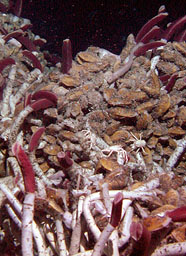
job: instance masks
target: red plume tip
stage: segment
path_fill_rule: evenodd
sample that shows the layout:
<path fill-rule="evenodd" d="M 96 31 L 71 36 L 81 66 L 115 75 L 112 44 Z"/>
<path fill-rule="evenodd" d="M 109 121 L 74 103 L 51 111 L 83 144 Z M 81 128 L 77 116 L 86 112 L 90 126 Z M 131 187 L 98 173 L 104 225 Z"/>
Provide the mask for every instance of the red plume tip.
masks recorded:
<path fill-rule="evenodd" d="M 29 158 L 22 147 L 21 146 L 17 141 L 12 147 L 12 151 L 13 153 L 16 157 L 21 167 L 23 177 L 25 186 L 25 189 L 27 193 L 34 193 L 35 191 L 35 176 L 33 168 Z"/>
<path fill-rule="evenodd" d="M 121 192 L 120 192 L 118 193 L 117 193 L 113 201 L 112 208 L 111 218 L 110 223 L 113 227 L 117 227 L 119 224 L 121 217 L 122 204 L 123 196 Z"/>

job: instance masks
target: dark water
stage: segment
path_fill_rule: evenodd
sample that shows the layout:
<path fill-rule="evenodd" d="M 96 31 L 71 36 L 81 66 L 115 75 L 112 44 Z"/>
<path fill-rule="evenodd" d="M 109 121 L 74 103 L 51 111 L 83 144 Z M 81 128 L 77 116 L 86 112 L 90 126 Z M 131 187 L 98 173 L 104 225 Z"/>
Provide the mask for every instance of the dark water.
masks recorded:
<path fill-rule="evenodd" d="M 78 0 L 74 1 L 70 0 L 25 0 L 23 6 L 22 16 L 31 19 L 34 26 L 33 33 L 38 34 L 47 39 L 46 49 L 53 53 L 61 54 L 61 49 L 62 41 L 67 38 L 71 38 L 73 49 L 73 55 L 82 50 L 86 50 L 87 46 L 94 45 L 104 48 L 114 53 L 119 54 L 122 48 L 125 44 L 126 37 L 131 33 L 136 34 L 144 23 L 153 16 L 157 14 L 157 11 L 162 4 L 165 4 L 170 17 L 166 19 L 171 21 L 185 14 L 186 12 L 186 4 L 185 0 L 170 0 L 166 1 L 148 0 L 127 0 L 129 1 L 121 0 L 120 1 L 114 0 L 97 1 L 95 0 Z"/>

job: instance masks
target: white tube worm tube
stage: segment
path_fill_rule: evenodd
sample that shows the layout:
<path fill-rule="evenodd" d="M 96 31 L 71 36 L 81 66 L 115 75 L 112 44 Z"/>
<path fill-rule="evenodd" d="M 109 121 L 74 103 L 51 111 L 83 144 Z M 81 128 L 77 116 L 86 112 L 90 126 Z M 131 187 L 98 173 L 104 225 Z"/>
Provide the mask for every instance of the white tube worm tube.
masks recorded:
<path fill-rule="evenodd" d="M 22 251 L 22 255 L 25 256 L 32 256 L 34 255 L 33 250 L 33 242 L 32 229 L 32 225 L 34 213 L 34 206 L 35 194 L 33 193 L 29 193 L 25 195 L 25 198 L 23 204 L 22 223 L 22 235 L 21 239 Z"/>

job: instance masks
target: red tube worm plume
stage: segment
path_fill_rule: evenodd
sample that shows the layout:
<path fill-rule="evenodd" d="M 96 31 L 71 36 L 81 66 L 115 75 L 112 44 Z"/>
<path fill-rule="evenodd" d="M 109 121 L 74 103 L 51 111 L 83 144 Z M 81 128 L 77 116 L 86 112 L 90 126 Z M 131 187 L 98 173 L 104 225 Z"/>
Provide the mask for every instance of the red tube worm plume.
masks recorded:
<path fill-rule="evenodd" d="M 6 42 L 12 38 L 16 38 L 15 39 L 22 35 L 23 35 L 24 32 L 20 29 L 17 30 L 12 32 L 11 32 L 7 34 L 3 37 L 3 40 Z"/>
<path fill-rule="evenodd" d="M 19 28 L 23 31 L 25 31 L 32 28 L 33 26 L 33 24 L 26 24 L 24 25 L 23 25 Z"/>
<path fill-rule="evenodd" d="M 72 66 L 72 50 L 71 43 L 70 39 L 66 39 L 63 41 L 62 50 L 62 73 L 64 74 L 68 73 Z"/>
<path fill-rule="evenodd" d="M 28 36 L 20 36 L 16 39 L 23 45 L 24 45 L 25 48 L 32 52 L 33 51 L 37 51 L 37 48 L 31 40 L 30 40 Z"/>
<path fill-rule="evenodd" d="M 45 99 L 41 99 L 37 100 L 34 102 L 30 104 L 30 107 L 35 111 L 41 110 L 42 109 L 46 109 L 46 108 L 54 106 L 54 103 L 52 101 Z"/>
<path fill-rule="evenodd" d="M 42 47 L 46 42 L 46 40 L 40 38 L 35 40 L 34 39 L 33 44 L 36 46 Z"/>
<path fill-rule="evenodd" d="M 186 41 L 186 30 L 183 30 L 183 31 L 177 34 L 175 38 L 174 36 L 174 40 L 178 42 L 182 42 Z"/>
<path fill-rule="evenodd" d="M 52 102 L 56 105 L 57 103 L 57 98 L 56 94 L 55 94 L 52 92 L 45 90 L 40 90 L 36 92 L 32 95 L 32 100 L 46 99 L 51 101 Z"/>
<path fill-rule="evenodd" d="M 121 217 L 122 204 L 123 196 L 121 192 L 120 192 L 118 193 L 117 193 L 113 201 L 112 206 L 111 218 L 110 223 L 113 227 L 117 227 L 119 224 Z"/>
<path fill-rule="evenodd" d="M 130 232 L 131 236 L 134 240 L 134 247 L 136 253 L 138 253 L 134 255 L 145 256 L 146 256 L 148 252 L 149 247 L 151 239 L 151 234 L 146 227 L 142 224 L 138 222 L 132 222 L 131 226 L 130 227 Z"/>
<path fill-rule="evenodd" d="M 25 100 L 25 106 L 30 105 L 31 108 L 35 111 L 42 110 L 40 109 L 45 109 L 49 107 L 53 107 L 57 105 L 57 96 L 53 93 L 49 91 L 44 91 L 40 90 L 42 91 L 38 91 L 32 95 L 28 95 Z"/>
<path fill-rule="evenodd" d="M 145 44 L 146 43 L 150 41 L 148 40 L 155 39 L 160 39 L 160 34 L 161 30 L 159 26 L 155 26 L 153 27 L 152 28 L 152 29 L 144 35 L 140 41 L 141 42 Z"/>
<path fill-rule="evenodd" d="M 43 69 L 40 62 L 36 56 L 30 51 L 26 50 L 22 51 L 22 54 L 26 57 L 30 59 L 32 61 L 33 65 L 34 68 L 38 68 L 42 73 L 43 71 Z"/>
<path fill-rule="evenodd" d="M 186 206 L 181 206 L 183 207 L 180 207 L 174 210 L 166 212 L 166 215 L 171 218 L 173 222 L 185 222 L 186 220 Z"/>
<path fill-rule="evenodd" d="M 2 60 L 0 60 L 0 72 L 2 72 L 4 68 L 8 66 L 9 65 L 11 65 L 15 64 L 15 63 L 14 59 L 13 59 L 9 57 L 6 58 Z"/>
<path fill-rule="evenodd" d="M 165 31 L 161 30 L 156 24 L 161 22 L 163 20 L 168 16 L 168 14 L 165 10 L 165 6 L 161 6 L 158 11 L 158 15 L 157 15 L 151 19 L 141 28 L 136 37 L 136 41 L 137 43 L 142 42 L 145 44 L 151 40 L 154 39 L 158 40 L 161 38 L 165 39 L 167 41 L 171 39 L 172 38 L 176 41 L 182 41 L 186 38 L 186 34 L 185 30 L 181 31 L 183 29 L 184 25 L 186 22 L 186 15 L 173 22 L 169 25 Z"/>
<path fill-rule="evenodd" d="M 186 22 L 186 15 L 182 17 L 177 20 L 168 26 L 168 27 L 165 31 L 163 37 L 164 39 L 168 41 L 174 34 L 180 31 Z"/>
<path fill-rule="evenodd" d="M 153 49 L 155 49 L 161 46 L 163 46 L 167 43 L 160 41 L 156 41 L 148 43 L 147 43 L 137 49 L 134 53 L 135 56 L 137 57 L 146 53 L 146 51 Z"/>
<path fill-rule="evenodd" d="M 171 75 L 166 74 L 165 75 L 159 76 L 159 80 L 160 79 L 162 83 L 165 83 L 169 80 L 170 76 Z"/>
<path fill-rule="evenodd" d="M 19 17 L 21 16 L 22 8 L 22 3 L 23 5 L 22 0 L 17 0 L 14 7 L 14 14 Z"/>
<path fill-rule="evenodd" d="M 24 107 L 25 107 L 31 104 L 31 100 L 32 94 L 30 93 L 26 93 L 26 95 L 24 99 Z"/>
<path fill-rule="evenodd" d="M 62 151 L 58 153 L 57 156 L 58 160 L 60 164 L 63 168 L 64 169 L 66 169 L 72 166 L 73 165 L 73 161 L 72 158 L 71 153 L 72 152 L 68 151 L 65 152 Z"/>
<path fill-rule="evenodd" d="M 172 75 L 168 81 L 168 83 L 165 88 L 165 91 L 166 89 L 168 93 L 171 91 L 175 83 L 175 81 L 178 76 L 178 75 L 179 74 L 176 73 L 172 74 Z"/>
<path fill-rule="evenodd" d="M 29 151 L 32 152 L 37 148 L 39 141 L 40 137 L 41 137 L 45 130 L 45 128 L 43 127 L 39 127 L 41 128 L 38 128 L 36 132 L 35 131 L 31 137 L 29 145 Z"/>
<path fill-rule="evenodd" d="M 144 38 L 145 34 L 149 32 L 154 26 L 155 25 L 161 21 L 168 16 L 168 13 L 166 13 L 160 12 L 160 13 L 151 19 L 141 28 L 136 37 L 136 42 L 138 42 L 136 43 L 141 42 L 142 38 Z"/>
<path fill-rule="evenodd" d="M 25 191 L 28 193 L 34 193 L 35 191 L 35 177 L 33 168 L 31 163 L 30 160 L 25 152 L 21 146 L 18 142 L 15 142 L 12 147 L 12 151 L 13 153 L 16 157 L 21 167 L 23 177 L 25 186 Z"/>

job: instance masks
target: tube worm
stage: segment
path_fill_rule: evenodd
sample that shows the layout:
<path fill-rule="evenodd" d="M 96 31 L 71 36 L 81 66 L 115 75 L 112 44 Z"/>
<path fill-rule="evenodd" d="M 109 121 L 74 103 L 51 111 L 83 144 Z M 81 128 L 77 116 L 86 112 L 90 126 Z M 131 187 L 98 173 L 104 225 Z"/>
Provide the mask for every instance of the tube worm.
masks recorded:
<path fill-rule="evenodd" d="M 14 154 L 17 158 L 20 165 L 24 181 L 25 189 L 25 197 L 23 202 L 22 223 L 22 235 L 21 239 L 22 251 L 23 256 L 33 256 L 33 243 L 32 226 L 34 214 L 35 189 L 35 176 L 33 168 L 31 163 L 27 155 L 21 146 L 17 141 L 12 147 L 12 150 Z"/>
<path fill-rule="evenodd" d="M 72 66 L 72 50 L 71 43 L 70 39 L 66 39 L 63 41 L 62 50 L 62 73 L 64 74 L 68 73 Z"/>

